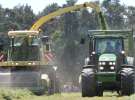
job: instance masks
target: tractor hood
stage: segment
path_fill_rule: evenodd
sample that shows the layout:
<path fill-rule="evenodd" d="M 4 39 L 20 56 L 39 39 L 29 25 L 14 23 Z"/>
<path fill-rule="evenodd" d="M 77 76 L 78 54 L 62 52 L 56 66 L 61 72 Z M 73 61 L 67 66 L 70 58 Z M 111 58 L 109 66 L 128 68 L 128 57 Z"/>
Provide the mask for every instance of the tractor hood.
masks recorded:
<path fill-rule="evenodd" d="M 116 55 L 114 54 L 103 54 L 99 56 L 99 61 L 116 61 Z"/>

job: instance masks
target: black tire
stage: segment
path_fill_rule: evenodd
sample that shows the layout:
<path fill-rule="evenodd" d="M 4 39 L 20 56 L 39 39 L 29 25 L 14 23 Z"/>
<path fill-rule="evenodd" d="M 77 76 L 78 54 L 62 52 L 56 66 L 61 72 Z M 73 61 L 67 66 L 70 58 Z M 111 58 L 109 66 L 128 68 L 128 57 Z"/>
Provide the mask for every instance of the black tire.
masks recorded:
<path fill-rule="evenodd" d="M 60 83 L 60 79 L 58 77 L 55 77 L 51 78 L 48 91 L 48 95 L 51 95 L 55 93 L 61 93 Z M 56 79 L 55 80 L 55 78 L 56 78 Z"/>
<path fill-rule="evenodd" d="M 97 91 L 97 96 L 103 97 L 101 96 L 103 96 L 103 92 L 104 91 L 101 90 Z"/>
<path fill-rule="evenodd" d="M 36 91 L 32 91 L 34 95 L 40 96 L 45 94 L 45 91 L 43 89 Z"/>
<path fill-rule="evenodd" d="M 93 69 L 91 68 L 86 68 L 88 69 L 83 69 L 82 74 L 82 79 L 81 83 L 82 89 L 82 97 L 91 97 L 96 95 L 96 86 L 95 73 Z"/>
<path fill-rule="evenodd" d="M 134 93 L 134 85 L 135 73 L 133 68 L 123 68 L 121 71 L 121 95 L 130 95 Z"/>
<path fill-rule="evenodd" d="M 97 96 L 103 96 L 103 90 L 102 86 L 97 85 Z"/>
<path fill-rule="evenodd" d="M 56 85 L 55 89 L 55 93 L 61 93 L 60 83 L 60 79 L 56 77 L 55 87 Z"/>
<path fill-rule="evenodd" d="M 53 95 L 54 93 L 54 80 L 50 80 L 48 91 L 48 95 Z"/>
<path fill-rule="evenodd" d="M 48 90 L 48 85 L 46 84 L 48 84 L 46 80 L 42 79 L 41 80 L 41 86 L 39 86 L 43 88 L 40 88 L 32 93 L 34 93 L 34 94 L 39 96 L 42 95 L 46 94 L 46 93 Z"/>

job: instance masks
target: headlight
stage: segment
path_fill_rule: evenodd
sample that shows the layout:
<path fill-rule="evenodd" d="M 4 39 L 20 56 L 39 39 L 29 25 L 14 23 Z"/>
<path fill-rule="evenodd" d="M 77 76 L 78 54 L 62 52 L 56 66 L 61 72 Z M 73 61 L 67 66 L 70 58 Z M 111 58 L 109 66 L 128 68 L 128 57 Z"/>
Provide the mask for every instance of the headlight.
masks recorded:
<path fill-rule="evenodd" d="M 125 54 L 125 51 L 121 51 L 122 54 Z"/>
<path fill-rule="evenodd" d="M 105 65 L 107 63 L 103 62 L 102 61 L 102 65 Z"/>
<path fill-rule="evenodd" d="M 115 69 L 114 66 L 111 66 L 110 69 L 113 70 Z"/>
<path fill-rule="evenodd" d="M 105 68 L 101 66 L 101 67 L 98 68 L 101 70 L 103 70 Z"/>
<path fill-rule="evenodd" d="M 28 64 L 29 65 L 31 65 L 30 61 Z"/>
<path fill-rule="evenodd" d="M 95 51 L 93 51 L 92 53 L 94 56 L 95 52 Z"/>
<path fill-rule="evenodd" d="M 14 63 L 17 65 L 19 65 L 19 63 Z"/>
<path fill-rule="evenodd" d="M 113 66 L 114 65 L 117 63 L 113 62 Z"/>
<path fill-rule="evenodd" d="M 113 65 L 113 63 L 111 62 L 109 62 L 109 65 Z"/>
<path fill-rule="evenodd" d="M 99 65 L 106 65 L 106 62 L 99 62 Z"/>

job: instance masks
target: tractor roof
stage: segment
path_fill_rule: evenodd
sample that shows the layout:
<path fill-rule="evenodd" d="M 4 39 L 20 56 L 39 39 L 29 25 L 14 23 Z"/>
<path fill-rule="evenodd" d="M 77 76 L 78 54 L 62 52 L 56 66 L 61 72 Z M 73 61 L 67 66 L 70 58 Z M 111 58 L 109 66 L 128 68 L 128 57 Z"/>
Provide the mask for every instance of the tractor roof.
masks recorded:
<path fill-rule="evenodd" d="M 94 37 L 99 37 L 103 38 L 108 37 L 113 38 L 117 38 L 121 37 L 125 38 L 129 37 L 130 33 L 131 35 L 133 31 L 131 30 L 88 30 L 90 38 L 91 36 Z"/>
<path fill-rule="evenodd" d="M 10 31 L 8 32 L 8 36 L 9 36 L 13 37 L 11 36 L 15 37 L 14 36 L 18 37 L 29 36 L 35 36 L 39 34 L 39 31 L 33 31 L 23 30 L 20 30 L 16 31 Z"/>

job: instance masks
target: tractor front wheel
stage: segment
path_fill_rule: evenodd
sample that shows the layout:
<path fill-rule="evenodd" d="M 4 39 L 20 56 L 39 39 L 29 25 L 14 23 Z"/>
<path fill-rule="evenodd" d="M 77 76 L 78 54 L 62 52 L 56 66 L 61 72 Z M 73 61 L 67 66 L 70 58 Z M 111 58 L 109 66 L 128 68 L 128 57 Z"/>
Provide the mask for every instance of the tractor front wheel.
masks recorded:
<path fill-rule="evenodd" d="M 93 68 L 85 68 L 87 69 L 83 69 L 81 78 L 82 78 L 81 82 L 82 90 L 82 97 L 91 97 L 96 95 L 96 86 L 95 73 Z"/>
<path fill-rule="evenodd" d="M 134 85 L 135 73 L 133 68 L 123 68 L 121 71 L 121 95 L 130 95 L 134 93 Z"/>

